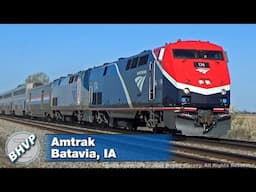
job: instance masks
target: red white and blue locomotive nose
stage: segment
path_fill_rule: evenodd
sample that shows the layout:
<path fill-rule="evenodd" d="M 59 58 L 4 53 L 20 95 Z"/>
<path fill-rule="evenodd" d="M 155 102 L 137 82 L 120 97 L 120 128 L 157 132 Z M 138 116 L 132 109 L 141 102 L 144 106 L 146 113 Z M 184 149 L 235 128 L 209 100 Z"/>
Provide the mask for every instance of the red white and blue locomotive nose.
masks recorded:
<path fill-rule="evenodd" d="M 208 42 L 198 41 L 177 41 L 179 42 L 167 44 L 163 47 L 154 50 L 155 57 L 158 59 L 159 64 L 163 71 L 163 74 L 168 81 L 165 88 L 172 91 L 176 89 L 178 92 L 176 104 L 190 104 L 191 106 L 204 107 L 225 107 L 229 106 L 230 100 L 230 78 L 227 63 L 227 59 L 222 48 L 222 47 Z"/>
<path fill-rule="evenodd" d="M 168 106 L 173 105 L 181 108 L 177 115 L 176 128 L 187 135 L 200 135 L 204 134 L 208 136 L 223 136 L 230 128 L 230 119 L 228 114 L 228 110 L 230 103 L 230 79 L 226 56 L 222 47 L 209 42 L 199 41 L 178 41 L 178 42 L 166 44 L 165 46 L 155 49 L 154 50 L 155 57 L 158 61 L 158 65 L 162 72 L 163 76 L 163 105 Z M 195 110 L 186 110 L 192 108 Z M 225 116 L 229 118 L 221 118 Z"/>

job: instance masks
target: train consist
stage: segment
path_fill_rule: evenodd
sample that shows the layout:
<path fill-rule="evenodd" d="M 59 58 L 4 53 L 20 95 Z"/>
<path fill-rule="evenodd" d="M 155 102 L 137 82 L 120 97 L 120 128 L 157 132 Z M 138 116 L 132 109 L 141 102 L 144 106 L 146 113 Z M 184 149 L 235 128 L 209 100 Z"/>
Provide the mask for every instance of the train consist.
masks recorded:
<path fill-rule="evenodd" d="M 147 50 L 135 55 L 125 58 L 121 58 L 116 61 L 108 63 L 59 78 L 45 85 L 38 85 L 38 83 L 24 85 L 0 95 L 0 113 L 7 114 L 44 118 L 48 120 L 84 122 L 95 123 L 112 127 L 123 127 L 134 130 L 142 126 L 151 128 L 155 133 L 165 129 L 181 132 L 186 135 L 202 135 L 216 137 L 224 136 L 230 128 L 230 117 L 229 113 L 230 99 L 230 79 L 227 61 L 227 57 L 222 47 L 212 43 L 204 41 L 183 41 L 179 40 L 173 43 L 168 43 L 161 47 L 151 50 Z"/>

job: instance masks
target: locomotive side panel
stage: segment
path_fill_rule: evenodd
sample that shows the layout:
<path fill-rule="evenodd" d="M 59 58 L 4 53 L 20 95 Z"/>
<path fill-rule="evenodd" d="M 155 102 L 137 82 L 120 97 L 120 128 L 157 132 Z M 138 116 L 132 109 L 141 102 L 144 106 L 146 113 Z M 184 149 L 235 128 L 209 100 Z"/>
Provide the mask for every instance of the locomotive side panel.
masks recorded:
<path fill-rule="evenodd" d="M 90 81 L 89 89 L 90 91 L 90 107 L 93 108 L 111 108 L 128 107 L 129 99 L 129 93 L 125 91 L 126 85 L 122 84 L 122 78 L 118 73 L 118 69 L 116 63 L 115 63 L 94 69 L 91 74 Z"/>
<path fill-rule="evenodd" d="M 78 75 L 70 75 L 59 79 L 59 80 L 53 83 L 52 90 L 52 97 L 53 101 L 52 106 L 52 110 L 61 113 L 58 115 L 67 116 L 72 116 L 74 111 L 77 111 L 79 108 L 77 94 L 78 93 L 77 86 Z"/>
<path fill-rule="evenodd" d="M 103 66 L 92 69 L 90 77 L 89 86 L 89 92 L 90 110 L 92 111 L 94 118 L 98 121 L 107 121 L 108 118 L 108 125 L 109 121 L 113 121 L 113 118 L 133 118 L 135 115 L 128 112 L 130 111 L 122 109 L 127 109 L 131 106 L 131 102 L 130 95 L 124 82 L 124 80 L 120 73 L 117 63 L 113 63 Z"/>
<path fill-rule="evenodd" d="M 119 62 L 118 64 L 120 71 L 125 83 L 131 99 L 132 107 L 137 108 L 157 106 L 162 105 L 162 74 L 156 66 L 155 60 L 150 51 L 144 51 L 142 53 Z"/>

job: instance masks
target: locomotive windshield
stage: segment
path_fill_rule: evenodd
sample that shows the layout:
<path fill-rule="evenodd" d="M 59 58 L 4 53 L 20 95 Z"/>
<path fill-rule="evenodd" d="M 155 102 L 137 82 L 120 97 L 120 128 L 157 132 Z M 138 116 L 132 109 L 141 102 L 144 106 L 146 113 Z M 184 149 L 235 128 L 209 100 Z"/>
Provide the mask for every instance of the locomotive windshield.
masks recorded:
<path fill-rule="evenodd" d="M 174 49 L 173 52 L 174 58 L 187 59 L 197 59 L 201 58 L 203 59 L 220 60 L 224 60 L 223 53 L 220 51 L 202 50 L 197 50 L 179 49 Z"/>

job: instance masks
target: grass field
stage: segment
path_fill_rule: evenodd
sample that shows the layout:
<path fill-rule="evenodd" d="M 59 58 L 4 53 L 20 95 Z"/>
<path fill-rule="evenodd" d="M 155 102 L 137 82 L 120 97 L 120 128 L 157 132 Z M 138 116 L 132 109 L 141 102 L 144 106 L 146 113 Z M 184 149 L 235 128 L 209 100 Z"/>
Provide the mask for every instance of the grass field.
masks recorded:
<path fill-rule="evenodd" d="M 234 113 L 236 114 L 232 114 L 232 119 L 231 130 L 229 131 L 227 136 L 228 138 L 245 140 L 254 141 L 256 141 L 256 115 L 254 114 L 244 114 Z"/>

